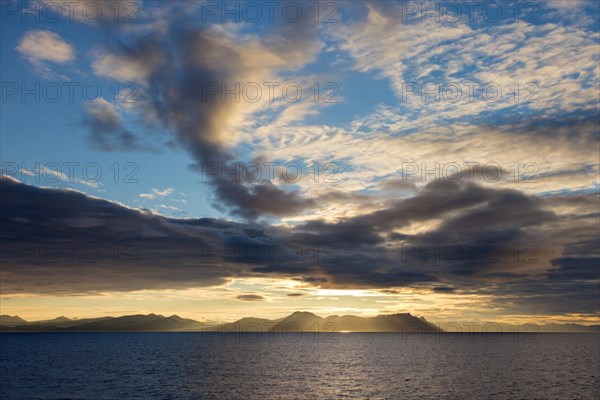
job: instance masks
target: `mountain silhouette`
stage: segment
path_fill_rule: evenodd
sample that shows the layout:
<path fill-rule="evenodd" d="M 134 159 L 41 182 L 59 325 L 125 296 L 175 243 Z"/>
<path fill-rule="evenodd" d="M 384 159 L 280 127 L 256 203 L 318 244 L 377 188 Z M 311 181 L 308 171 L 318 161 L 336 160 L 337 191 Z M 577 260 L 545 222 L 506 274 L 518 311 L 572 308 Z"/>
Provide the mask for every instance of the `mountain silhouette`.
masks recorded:
<path fill-rule="evenodd" d="M 35 332 L 63 331 L 80 332 L 161 332 L 177 331 L 202 330 L 203 324 L 197 321 L 189 319 L 185 319 L 175 315 L 167 317 L 161 315 L 151 314 L 145 315 L 139 314 L 119 317 L 110 317 L 79 319 L 57 318 L 52 320 L 29 322 L 25 321 L 22 323 L 1 324 L 0 329 L 4 331 Z"/>
<path fill-rule="evenodd" d="M 297 311 L 283 318 L 273 319 L 247 317 L 231 323 L 209 324 L 190 319 L 183 318 L 177 315 L 166 316 L 154 314 L 141 314 L 116 317 L 108 317 L 77 319 L 72 319 L 62 316 L 54 319 L 28 322 L 18 316 L 0 315 L 0 331 L 5 332 L 183 332 L 187 331 L 204 332 L 322 332 L 326 333 L 341 332 L 445 332 L 442 328 L 429 322 L 425 318 L 413 316 L 409 313 L 386 314 L 373 317 L 362 317 L 350 315 L 321 317 L 309 312 Z M 600 325 L 587 326 L 575 324 L 550 324 L 525 326 L 521 323 L 519 332 L 600 332 Z M 515 325 L 503 323 L 482 323 L 486 332 L 495 332 L 494 326 L 504 332 L 515 332 Z"/>
<path fill-rule="evenodd" d="M 228 332 L 251 332 L 262 331 L 285 332 L 408 332 L 441 332 L 439 328 L 423 319 L 415 317 L 408 313 L 385 315 L 380 315 L 376 317 L 361 317 L 349 315 L 340 316 L 334 315 L 323 318 L 312 313 L 297 311 L 286 317 L 274 320 L 250 318 L 245 318 L 236 322 L 222 325 L 219 330 Z"/>
<path fill-rule="evenodd" d="M 9 326 L 7 327 L 20 325 L 28 323 L 25 320 L 15 315 L 16 316 L 4 315 L 0 315 L 0 326 Z"/>

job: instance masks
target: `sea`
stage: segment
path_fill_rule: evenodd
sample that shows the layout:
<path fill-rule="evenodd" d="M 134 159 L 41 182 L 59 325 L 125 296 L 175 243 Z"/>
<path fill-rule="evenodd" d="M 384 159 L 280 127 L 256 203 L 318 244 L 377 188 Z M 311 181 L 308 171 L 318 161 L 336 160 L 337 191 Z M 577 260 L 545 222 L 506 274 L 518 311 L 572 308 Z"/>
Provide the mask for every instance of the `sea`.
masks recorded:
<path fill-rule="evenodd" d="M 329 399 L 600 399 L 600 335 L 592 333 L 481 334 L 469 333 L 420 334 L 386 333 L 204 333 L 200 332 L 156 333 L 4 333 L 0 334 L 0 399 Z"/>

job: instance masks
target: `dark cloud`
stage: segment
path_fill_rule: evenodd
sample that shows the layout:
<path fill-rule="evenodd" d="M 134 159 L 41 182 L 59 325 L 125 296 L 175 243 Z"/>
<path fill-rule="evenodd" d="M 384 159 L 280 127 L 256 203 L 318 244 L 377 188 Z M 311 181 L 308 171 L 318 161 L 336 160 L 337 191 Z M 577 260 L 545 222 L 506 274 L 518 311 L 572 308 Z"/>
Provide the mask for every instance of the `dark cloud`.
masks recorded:
<path fill-rule="evenodd" d="M 553 113 L 550 117 L 546 112 L 540 111 L 535 115 L 512 114 L 513 118 L 506 118 L 506 116 L 498 116 L 488 119 L 484 126 L 507 135 L 528 135 L 542 139 L 563 138 L 568 138 L 569 145 L 587 151 L 594 149 L 600 152 L 600 143 L 598 139 L 600 131 L 598 123 L 598 109 L 588 109 L 576 110 L 572 112 L 567 112 Z"/>
<path fill-rule="evenodd" d="M 351 245 L 377 245 L 389 240 L 406 240 L 411 239 L 444 242 L 463 241 L 479 239 L 494 240 L 515 238 L 522 228 L 551 221 L 554 217 L 552 213 L 544 210 L 541 201 L 527 196 L 515 190 L 485 188 L 474 184 L 441 181 L 429 183 L 414 197 L 400 200 L 382 210 L 334 223 L 328 223 L 321 221 L 312 221 L 298 227 L 296 237 L 307 240 L 316 235 L 333 243 L 343 243 Z M 440 227 L 424 235 L 411 236 L 394 232 L 415 222 L 432 220 L 438 218 L 445 218 Z"/>
<path fill-rule="evenodd" d="M 301 196 L 297 190 L 293 190 L 287 191 L 269 182 L 245 185 L 235 182 L 219 182 L 216 186 L 216 194 L 220 200 L 233 207 L 232 213 L 248 219 L 255 219 L 263 214 L 281 216 L 298 214 L 304 210 L 315 205 L 315 201 L 311 199 L 306 199 Z"/>
<path fill-rule="evenodd" d="M 552 260 L 552 264 L 554 268 L 549 271 L 548 278 L 551 280 L 571 280 L 594 281 L 600 281 L 600 257 L 596 255 L 597 256 L 583 257 L 562 257 Z"/>
<path fill-rule="evenodd" d="M 241 223 L 217 219 L 174 219 L 127 207 L 71 190 L 40 188 L 22 184 L 10 178 L 1 180 L 0 217 L 3 294 L 28 293 L 78 294 L 149 289 L 183 288 L 219 285 L 234 277 L 283 277 L 319 287 L 377 289 L 393 291 L 406 286 L 426 288 L 438 293 L 473 293 L 492 296 L 500 307 L 512 308 L 521 301 L 527 301 L 527 308 L 538 313 L 559 312 L 592 312 L 598 293 L 598 267 L 599 257 L 598 218 L 577 219 L 562 218 L 545 210 L 545 204 L 562 200 L 532 197 L 513 190 L 495 190 L 471 184 L 433 183 L 422 189 L 415 197 L 395 202 L 386 209 L 336 222 L 313 221 L 293 228 Z M 401 233 L 412 222 L 430 223 L 437 220 L 427 232 L 415 234 Z M 590 201 L 578 199 L 584 206 Z M 532 243 L 540 247 L 526 247 Z"/>
<path fill-rule="evenodd" d="M 26 185 L 4 178 L 1 182 L 1 205 L 0 218 L 3 228 L 0 236 L 2 262 L 2 289 L 4 294 L 17 293 L 59 293 L 71 294 L 110 291 L 124 291 L 217 285 L 223 283 L 234 273 L 220 265 L 198 262 L 203 244 L 220 240 L 225 228 L 235 232 L 237 228 L 205 220 L 179 223 L 147 212 L 131 209 L 109 201 L 93 198 L 72 190 L 42 189 Z"/>
<path fill-rule="evenodd" d="M 432 289 L 432 291 L 438 293 L 452 293 L 456 291 L 454 288 L 445 286 L 437 286 Z"/>
<path fill-rule="evenodd" d="M 244 301 L 261 301 L 266 300 L 266 298 L 260 295 L 254 294 L 244 294 L 236 296 L 236 299 Z"/>
<path fill-rule="evenodd" d="M 418 191 L 416 184 L 413 182 L 407 180 L 409 179 L 388 179 L 383 181 L 379 184 L 379 188 L 383 190 L 391 190 L 406 191 L 412 193 Z"/>
<path fill-rule="evenodd" d="M 195 169 L 200 173 L 205 165 L 215 166 L 228 165 L 238 160 L 228 145 L 234 126 L 241 121 L 248 105 L 245 101 L 223 101 L 222 89 L 253 82 L 276 81 L 279 73 L 297 69 L 315 58 L 320 45 L 317 40 L 318 25 L 314 22 L 308 9 L 303 4 L 304 11 L 298 20 L 286 22 L 280 14 L 259 40 L 243 41 L 216 29 L 192 27 L 184 20 L 174 23 L 164 35 L 150 34 L 130 42 L 107 49 L 108 59 L 132 70 L 143 67 L 142 82 L 144 93 L 140 108 L 151 110 L 152 118 L 161 121 L 165 128 L 173 132 L 181 146 L 189 151 L 196 161 Z M 314 205 L 313 201 L 304 199 L 297 190 L 279 187 L 268 182 L 249 183 L 238 179 L 222 179 L 220 175 L 209 175 L 208 182 L 214 187 L 219 207 L 225 207 L 233 213 L 251 221 L 263 215 L 278 216 L 295 215 Z M 125 132 L 119 132 L 118 139 L 127 144 L 131 137 Z M 106 129 L 102 129 L 100 134 L 92 132 L 94 137 L 106 138 Z M 102 143 L 108 149 L 108 144 Z"/>
<path fill-rule="evenodd" d="M 133 133 L 125 128 L 120 117 L 110 104 L 105 102 L 90 103 L 86 108 L 85 116 L 81 123 L 90 130 L 90 142 L 94 148 L 104 151 L 143 151 L 156 152 L 143 141 Z"/>

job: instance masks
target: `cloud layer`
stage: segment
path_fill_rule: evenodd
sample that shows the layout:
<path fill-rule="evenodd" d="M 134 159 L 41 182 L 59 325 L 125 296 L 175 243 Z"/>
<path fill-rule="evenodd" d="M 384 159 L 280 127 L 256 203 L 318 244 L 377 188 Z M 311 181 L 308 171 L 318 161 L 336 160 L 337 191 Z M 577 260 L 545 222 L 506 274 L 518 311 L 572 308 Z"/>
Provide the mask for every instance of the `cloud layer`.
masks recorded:
<path fill-rule="evenodd" d="M 2 278 L 4 295 L 34 293 L 74 295 L 78 294 L 218 286 L 234 278 L 254 277 L 292 279 L 312 287 L 382 289 L 411 287 L 455 294 L 476 292 L 493 296 L 499 305 L 527 298 L 527 308 L 541 312 L 594 312 L 599 260 L 597 226 L 598 214 L 590 215 L 587 207 L 599 200 L 596 195 L 580 196 L 578 205 L 560 217 L 548 209 L 552 202 L 560 202 L 559 198 L 548 200 L 533 198 L 513 190 L 492 190 L 473 184 L 429 184 L 412 198 L 395 202 L 386 209 L 333 223 L 314 221 L 292 228 L 240 223 L 215 219 L 173 219 L 92 197 L 70 190 L 35 188 L 5 177 L 2 181 Z M 425 231 L 409 232 L 415 223 L 430 227 Z M 561 302 L 556 302 L 557 288 L 561 290 Z M 253 295 L 239 300 L 261 300 Z"/>

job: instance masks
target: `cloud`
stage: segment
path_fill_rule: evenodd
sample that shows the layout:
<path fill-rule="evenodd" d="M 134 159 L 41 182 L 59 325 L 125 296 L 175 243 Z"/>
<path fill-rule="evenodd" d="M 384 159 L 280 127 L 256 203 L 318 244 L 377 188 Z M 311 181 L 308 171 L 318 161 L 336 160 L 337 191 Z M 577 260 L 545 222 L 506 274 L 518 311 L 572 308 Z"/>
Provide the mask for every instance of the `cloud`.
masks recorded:
<path fill-rule="evenodd" d="M 192 169 L 201 174 L 207 169 L 239 161 L 249 163 L 263 158 L 288 160 L 293 146 L 293 156 L 310 166 L 312 162 L 331 159 L 342 166 L 334 176 L 339 182 L 335 190 L 347 196 L 328 196 L 329 185 L 308 183 L 308 178 L 294 185 L 281 181 L 249 183 L 243 179 L 222 179 L 217 172 L 206 179 L 214 191 L 213 204 L 217 209 L 252 221 L 268 215 L 294 224 L 305 219 L 342 218 L 382 208 L 387 200 L 399 195 L 409 196 L 426 183 L 419 175 L 407 180 L 397 179 L 403 162 L 427 165 L 458 163 L 463 167 L 463 180 L 470 169 L 463 162 L 479 162 L 481 167 L 472 167 L 473 181 L 483 185 L 515 188 L 533 195 L 562 189 L 581 190 L 597 185 L 597 136 L 594 82 L 595 53 L 588 25 L 554 28 L 555 23 L 544 19 L 541 24 L 513 23 L 479 26 L 464 20 L 453 23 L 404 23 L 399 6 L 369 3 L 364 19 L 358 18 L 325 31 L 328 39 L 334 40 L 338 49 L 347 52 L 357 70 L 388 79 L 400 98 L 403 82 L 434 79 L 444 83 L 458 80 L 507 83 L 534 81 L 542 74 L 545 78 L 543 101 L 520 108 L 510 95 L 497 104 L 483 101 L 453 105 L 446 102 L 423 104 L 419 96 L 394 106 L 382 105 L 370 114 L 358 117 L 343 126 L 321 126 L 296 123 L 318 111 L 309 104 L 222 101 L 220 86 L 214 95 L 206 96 L 206 83 L 233 87 L 234 83 L 277 81 L 314 61 L 322 48 L 316 25 L 304 20 L 292 25 L 278 19 L 260 37 L 240 26 L 222 25 L 191 28 L 185 19 L 174 20 L 159 33 L 142 34 L 93 52 L 95 73 L 104 77 L 138 82 L 141 100 L 128 110 L 172 133 L 182 148 L 189 150 L 196 162 Z M 500 165 L 502 178 L 490 183 L 482 173 L 490 162 Z M 525 164 L 534 169 L 535 178 L 523 184 L 529 170 L 521 168 Z M 378 190 L 372 201 L 364 201 L 364 190 Z M 563 65 L 575 56 L 578 62 Z M 369 148 L 360 155 L 355 148 Z M 508 122 L 505 113 L 512 112 Z M 294 44 L 281 47 L 281 42 Z M 383 180 L 389 183 L 375 186 Z"/>
<path fill-rule="evenodd" d="M 386 208 L 369 214 L 361 215 L 335 223 L 309 222 L 298 227 L 298 230 L 309 232 L 318 231 L 321 235 L 328 234 L 336 242 L 375 244 L 383 242 L 384 238 L 380 234 L 405 227 L 417 222 L 452 216 L 457 211 L 465 209 L 471 212 L 454 216 L 457 220 L 450 218 L 445 220 L 444 224 L 453 224 L 448 228 L 472 229 L 473 225 L 467 221 L 485 217 L 483 228 L 499 224 L 516 224 L 523 226 L 539 223 L 552 218 L 552 214 L 542 210 L 540 202 L 528 197 L 517 191 L 508 189 L 500 190 L 489 189 L 473 184 L 439 181 L 427 184 L 416 196 L 397 201 Z M 477 209 L 472 207 L 483 206 Z"/>
<path fill-rule="evenodd" d="M 75 53 L 74 48 L 57 34 L 53 32 L 44 30 L 27 31 L 17 46 L 17 50 L 30 61 L 34 65 L 47 61 L 58 63 L 67 63 L 75 60 Z"/>
<path fill-rule="evenodd" d="M 143 85 L 145 102 L 139 106 L 148 109 L 174 133 L 180 144 L 190 152 L 196 161 L 195 171 L 201 172 L 204 164 L 219 165 L 233 162 L 236 158 L 233 148 L 237 141 L 236 131 L 252 113 L 270 105 L 266 95 L 256 104 L 245 101 L 222 101 L 222 88 L 254 82 L 278 81 L 280 73 L 296 70 L 314 59 L 321 47 L 317 39 L 317 26 L 308 12 L 298 22 L 286 22 L 279 16 L 264 35 L 246 34 L 240 35 L 224 26 L 211 26 L 203 28 L 188 28 L 175 25 L 164 35 L 149 34 L 112 48 L 97 52 L 93 68 L 99 75 L 121 79 L 136 79 Z M 237 215 L 252 220 L 264 215 L 277 216 L 297 214 L 311 206 L 312 202 L 305 199 L 293 188 L 281 188 L 269 182 L 250 183 L 234 179 L 222 179 L 211 177 L 209 182 L 214 188 L 218 203 Z M 218 92 L 207 97 L 207 85 L 216 85 Z"/>
<path fill-rule="evenodd" d="M 236 299 L 244 301 L 261 301 L 266 300 L 266 298 L 260 295 L 254 294 L 242 294 L 237 296 L 236 295 Z"/>
<path fill-rule="evenodd" d="M 575 114 L 567 112 L 553 117 L 515 116 L 498 118 L 497 123 L 483 122 L 443 124 L 420 118 L 413 121 L 395 107 L 384 107 L 371 114 L 351 122 L 347 128 L 316 126 L 286 127 L 280 135 L 266 127 L 256 130 L 265 139 L 258 144 L 257 153 L 269 154 L 272 159 L 285 158 L 289 147 L 294 147 L 294 154 L 308 170 L 315 161 L 334 160 L 338 167 L 335 177 L 335 190 L 349 194 L 371 193 L 372 200 L 367 202 L 357 201 L 343 202 L 338 199 L 318 202 L 319 208 L 311 210 L 311 214 L 288 220 L 295 223 L 307 219 L 337 219 L 382 208 L 386 202 L 400 196 L 407 197 L 429 182 L 455 180 L 457 168 L 461 176 L 459 180 L 494 188 L 511 188 L 530 194 L 543 194 L 567 189 L 572 191 L 593 190 L 598 184 L 598 156 L 599 151 L 597 117 L 592 113 Z M 306 179 L 297 182 L 306 198 L 321 198 L 333 186 L 322 182 L 316 184 Z M 357 148 L 369 149 L 363 152 L 355 152 Z"/>
<path fill-rule="evenodd" d="M 153 188 L 151 193 L 142 193 L 138 196 L 140 197 L 152 200 L 156 199 L 158 197 L 164 197 L 168 196 L 173 193 L 174 188 L 168 188 L 161 191 L 159 189 Z"/>
<path fill-rule="evenodd" d="M 235 268 L 229 270 L 218 263 L 201 263 L 203 243 L 221 243 L 226 227 L 233 233 L 239 230 L 232 225 L 209 220 L 181 221 L 181 223 L 144 211 L 128 208 L 116 203 L 87 196 L 77 191 L 58 189 L 43 189 L 25 185 L 4 176 L 0 183 L 3 195 L 0 218 L 6 227 L 1 236 L 3 266 L 2 270 L 3 294 L 28 293 L 76 294 L 151 289 L 181 288 L 220 285 L 231 277 Z"/>
<path fill-rule="evenodd" d="M 38 73 L 47 78 L 55 77 L 56 75 L 49 64 L 67 64 L 75 61 L 75 50 L 72 45 L 63 39 L 56 33 L 46 30 L 33 30 L 25 33 L 16 48 L 19 53 L 33 65 Z M 60 79 L 67 79 L 63 75 L 59 75 Z"/>
<path fill-rule="evenodd" d="M 316 204 L 313 199 L 305 199 L 295 190 L 287 191 L 278 187 L 269 181 L 262 184 L 253 184 L 246 186 L 242 185 L 235 181 L 220 181 L 216 186 L 216 193 L 218 198 L 233 207 L 233 213 L 252 220 L 264 214 L 280 216 L 295 215 Z"/>
<path fill-rule="evenodd" d="M 95 102 L 86 104 L 84 111 L 85 115 L 82 121 L 83 126 L 89 129 L 90 133 L 90 142 L 94 148 L 104 151 L 136 151 L 157 152 L 154 149 L 132 132 L 124 127 L 124 123 L 118 113 L 115 106 L 101 97 Z"/>
<path fill-rule="evenodd" d="M 434 293 L 452 293 L 456 291 L 454 288 L 445 286 L 437 286 L 432 289 Z"/>
<path fill-rule="evenodd" d="M 94 53 L 95 60 L 92 66 L 93 70 L 96 75 L 104 77 L 118 79 L 122 81 L 145 82 L 153 71 L 158 67 L 164 54 L 157 42 L 149 38 L 142 38 L 133 46 L 129 46 L 125 44 L 120 44 L 114 49 L 103 51 L 98 49 Z"/>
<path fill-rule="evenodd" d="M 596 42 L 593 22 L 559 25 L 550 14 L 538 15 L 539 22 L 522 21 L 507 23 L 484 24 L 472 23 L 465 14 L 457 21 L 450 22 L 442 15 L 438 21 L 431 15 L 426 20 L 406 21 L 403 6 L 393 3 L 368 3 L 365 18 L 331 29 L 331 36 L 336 39 L 340 49 L 348 53 L 354 64 L 354 68 L 365 73 L 378 73 L 379 77 L 388 79 L 407 113 L 415 115 L 430 114 L 434 119 L 454 118 L 515 107 L 515 95 L 506 95 L 517 81 L 525 89 L 520 95 L 518 102 L 528 108 L 554 113 L 558 110 L 573 111 L 584 108 L 595 110 L 597 94 L 593 87 L 598 84 Z M 423 101 L 420 90 L 415 96 L 407 96 L 407 83 L 425 83 L 445 85 L 468 82 L 485 84 L 492 83 L 499 85 L 504 94 L 498 101 L 483 101 L 479 94 L 474 102 L 467 96 L 462 96 L 459 101 Z M 524 86 L 531 83 L 537 84 L 537 101 L 523 101 L 531 93 Z M 432 6 L 430 14 L 436 14 Z"/>
<path fill-rule="evenodd" d="M 593 1 L 587 0 L 572 0 L 568 1 L 562 0 L 549 0 L 546 2 L 546 6 L 552 7 L 560 10 L 566 12 L 571 12 L 586 5 L 591 5 Z"/>

